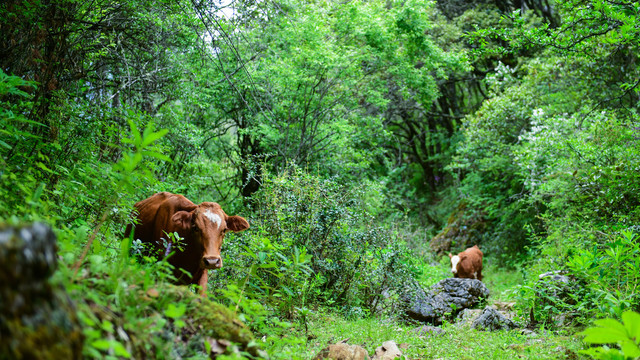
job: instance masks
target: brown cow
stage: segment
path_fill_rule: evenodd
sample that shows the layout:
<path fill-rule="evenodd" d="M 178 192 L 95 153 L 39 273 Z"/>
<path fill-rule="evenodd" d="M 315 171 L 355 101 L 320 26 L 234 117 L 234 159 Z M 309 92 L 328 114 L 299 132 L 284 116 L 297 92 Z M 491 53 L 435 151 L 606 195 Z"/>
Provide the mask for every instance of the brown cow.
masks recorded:
<path fill-rule="evenodd" d="M 166 192 L 160 192 L 135 204 L 138 222 L 134 227 L 134 239 L 139 239 L 148 246 L 148 252 L 159 260 L 173 251 L 176 252 L 168 258 L 168 262 L 174 266 L 174 274 L 179 284 L 198 284 L 200 288 L 200 294 L 205 294 L 208 278 L 208 269 L 217 269 L 223 267 L 220 252 L 225 233 L 229 231 L 239 232 L 248 229 L 250 224 L 241 216 L 227 216 L 218 203 L 206 202 L 196 205 L 183 196 Z M 175 232 L 183 239 L 180 245 L 172 243 L 175 239 L 167 235 Z M 125 230 L 125 237 L 131 233 L 132 224 Z"/>
<path fill-rule="evenodd" d="M 476 245 L 454 256 L 450 252 L 449 255 L 452 267 L 451 271 L 456 278 L 470 278 L 482 281 L 482 263 L 483 253 Z"/>

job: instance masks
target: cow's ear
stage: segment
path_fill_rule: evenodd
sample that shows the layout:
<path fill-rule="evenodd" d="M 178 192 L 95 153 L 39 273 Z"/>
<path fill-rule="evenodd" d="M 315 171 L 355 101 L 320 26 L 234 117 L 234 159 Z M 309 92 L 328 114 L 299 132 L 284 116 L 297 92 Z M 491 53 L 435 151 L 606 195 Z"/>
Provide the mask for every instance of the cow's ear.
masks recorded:
<path fill-rule="evenodd" d="M 229 216 L 226 220 L 227 228 L 232 231 L 237 232 L 243 231 L 249 228 L 249 224 L 246 219 L 240 216 Z"/>
<path fill-rule="evenodd" d="M 466 253 L 464 254 L 459 255 L 460 261 L 461 261 L 467 258 L 467 254 Z"/>
<path fill-rule="evenodd" d="M 448 255 L 450 259 L 453 257 L 453 256 L 450 252 Z"/>
<path fill-rule="evenodd" d="M 192 220 L 193 216 L 193 212 L 182 211 L 178 211 L 172 216 L 172 220 L 176 226 L 177 225 L 180 228 L 184 230 L 192 229 L 191 228 Z"/>

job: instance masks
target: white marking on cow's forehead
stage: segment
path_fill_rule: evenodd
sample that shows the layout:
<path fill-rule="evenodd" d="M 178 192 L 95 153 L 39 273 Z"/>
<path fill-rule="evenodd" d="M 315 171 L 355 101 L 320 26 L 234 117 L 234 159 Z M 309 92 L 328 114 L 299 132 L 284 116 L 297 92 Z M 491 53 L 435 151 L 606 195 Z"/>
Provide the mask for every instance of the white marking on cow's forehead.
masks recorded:
<path fill-rule="evenodd" d="M 209 210 L 207 210 L 204 212 L 204 216 L 206 217 L 212 222 L 216 224 L 219 229 L 220 226 L 222 221 L 221 217 L 217 214 L 214 213 Z"/>
<path fill-rule="evenodd" d="M 457 266 L 460 260 L 460 258 L 458 255 L 454 255 L 456 256 L 451 257 L 451 263 L 452 267 L 451 271 L 454 273 L 458 272 L 457 271 Z"/>

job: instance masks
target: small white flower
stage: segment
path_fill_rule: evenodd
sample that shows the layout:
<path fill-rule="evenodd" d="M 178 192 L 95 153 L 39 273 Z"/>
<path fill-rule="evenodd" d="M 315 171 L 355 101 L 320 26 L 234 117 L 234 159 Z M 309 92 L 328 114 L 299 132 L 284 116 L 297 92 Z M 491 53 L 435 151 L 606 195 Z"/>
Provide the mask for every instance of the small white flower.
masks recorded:
<path fill-rule="evenodd" d="M 534 109 L 533 112 L 533 117 L 540 117 L 544 115 L 544 113 L 543 109 L 539 108 L 538 109 Z"/>

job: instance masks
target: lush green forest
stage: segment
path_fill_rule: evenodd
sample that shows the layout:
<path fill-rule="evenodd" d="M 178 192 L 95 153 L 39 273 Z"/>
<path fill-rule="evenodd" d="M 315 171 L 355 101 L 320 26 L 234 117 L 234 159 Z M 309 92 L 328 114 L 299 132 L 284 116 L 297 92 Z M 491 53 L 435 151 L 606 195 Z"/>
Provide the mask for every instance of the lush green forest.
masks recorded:
<path fill-rule="evenodd" d="M 137 243 L 124 236 L 125 227 L 134 221 L 133 204 L 161 190 L 184 195 L 195 203 L 215 200 L 230 215 L 240 214 L 250 222 L 250 230 L 228 235 L 222 249 L 224 267 L 209 274 L 206 306 L 230 313 L 246 325 L 260 350 L 252 354 L 228 347 L 219 359 L 265 356 L 275 359 L 311 359 L 326 345 L 348 338 L 371 351 L 388 339 L 407 344 L 406 359 L 458 358 L 638 358 L 640 331 L 633 319 L 640 307 L 640 3 L 634 0 L 355 0 L 339 1 L 91 0 L 10 0 L 0 3 L 0 223 L 11 226 L 39 221 L 49 224 L 57 234 L 59 266 L 53 277 L 76 303 L 84 340 L 82 355 L 87 358 L 205 358 L 214 353 L 212 342 L 200 339 L 202 350 L 173 339 L 191 328 L 195 288 L 171 288 L 168 264 L 142 256 Z M 408 330 L 416 326 L 395 310 L 404 286 L 414 281 L 426 288 L 451 275 L 448 254 L 478 244 L 484 253 L 485 280 L 493 301 L 514 302 L 515 320 L 539 334 L 534 341 L 515 331 L 481 332 L 444 323 L 445 337 L 421 338 Z M 573 282 L 563 289 L 540 281 L 539 274 L 559 270 Z M 615 335 L 590 341 L 610 347 L 590 347 L 584 329 L 595 323 Z"/>

